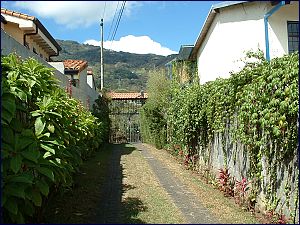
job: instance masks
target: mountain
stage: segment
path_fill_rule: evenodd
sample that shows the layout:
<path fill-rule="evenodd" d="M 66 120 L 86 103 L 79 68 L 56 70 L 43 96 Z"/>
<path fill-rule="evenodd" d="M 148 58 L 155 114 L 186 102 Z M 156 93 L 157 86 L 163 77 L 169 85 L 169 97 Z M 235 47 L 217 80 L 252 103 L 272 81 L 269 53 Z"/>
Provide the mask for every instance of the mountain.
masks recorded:
<path fill-rule="evenodd" d="M 164 68 L 165 64 L 175 58 L 177 55 L 162 56 L 151 54 L 136 54 L 124 52 L 120 52 L 104 49 L 104 86 L 107 90 L 116 91 L 125 91 L 132 92 L 130 91 L 138 92 L 142 90 L 146 90 L 146 84 L 150 71 L 157 68 Z M 97 85 L 99 85 L 100 69 L 100 47 L 98 47 L 86 44 L 81 44 L 75 41 L 65 40 L 57 40 L 62 49 L 58 57 L 53 58 L 54 60 L 59 61 L 67 59 L 79 59 L 88 61 L 88 65 L 93 69 Z"/>

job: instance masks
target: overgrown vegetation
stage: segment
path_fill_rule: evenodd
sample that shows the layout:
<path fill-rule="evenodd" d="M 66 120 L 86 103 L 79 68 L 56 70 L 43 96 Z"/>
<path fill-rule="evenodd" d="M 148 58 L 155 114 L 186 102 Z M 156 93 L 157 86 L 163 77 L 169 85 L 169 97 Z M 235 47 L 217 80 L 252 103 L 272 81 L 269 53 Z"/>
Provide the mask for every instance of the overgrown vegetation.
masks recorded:
<path fill-rule="evenodd" d="M 277 180 L 277 170 L 280 162 L 290 162 L 297 154 L 298 133 L 297 128 L 298 106 L 298 80 L 299 58 L 297 53 L 273 59 L 269 62 L 265 61 L 262 52 L 255 53 L 249 52 L 244 67 L 240 72 L 232 74 L 229 79 L 220 79 L 201 85 L 197 83 L 183 85 L 173 80 L 171 86 L 165 79 L 157 78 L 160 82 L 159 88 L 152 85 L 152 92 L 159 93 L 161 85 L 165 87 L 164 91 L 165 95 L 157 97 L 150 94 L 149 98 L 142 111 L 142 133 L 144 141 L 154 144 L 158 147 L 170 148 L 174 152 L 182 154 L 184 160 L 195 164 L 195 157 L 201 157 L 208 167 L 214 137 L 220 134 L 224 153 L 224 160 L 223 167 L 227 168 L 227 153 L 225 136 L 230 135 L 235 142 L 240 142 L 245 146 L 245 150 L 249 156 L 250 163 L 247 178 L 252 180 L 251 199 L 255 198 L 262 186 L 267 190 L 266 197 L 267 209 L 274 210 L 278 207 L 279 200 L 276 196 Z M 265 182 L 262 175 L 262 156 L 266 157 L 267 171 L 270 175 L 270 179 Z M 291 190 L 291 180 L 287 180 L 286 186 L 289 191 L 286 195 L 286 203 L 288 208 L 292 192 L 297 194 L 298 188 Z M 293 202 L 296 209 L 298 204 L 298 198 Z M 295 213 L 291 210 L 291 218 L 294 219 Z M 289 176 L 293 170 L 289 167 Z M 167 104 L 160 105 L 161 100 Z M 226 191 L 230 191 L 226 185 Z M 148 90 L 151 90 L 150 84 Z"/>
<path fill-rule="evenodd" d="M 167 112 L 170 101 L 169 97 L 170 85 L 170 81 L 166 77 L 163 70 L 157 70 L 151 74 L 148 83 L 148 93 L 149 97 L 146 103 L 142 108 L 140 113 L 141 119 L 141 131 L 144 142 L 149 142 L 154 144 L 158 148 L 162 148 L 166 144 L 167 132 Z"/>
<path fill-rule="evenodd" d="M 2 101 L 2 112 L 1 116 L 2 134 L 1 139 L 2 143 L 1 154 L 2 162 L 1 167 L 2 181 L 1 185 L 2 195 L 3 222 L 8 223 L 12 222 L 16 223 L 35 222 L 34 218 L 38 220 L 42 213 L 44 204 L 46 204 L 49 194 L 71 186 L 73 181 L 72 176 L 84 159 L 88 158 L 94 151 L 98 149 L 106 138 L 107 123 L 103 123 L 88 111 L 76 100 L 68 97 L 66 93 L 60 88 L 53 76 L 51 69 L 45 67 L 33 59 L 22 60 L 15 55 L 2 56 L 1 62 L 2 70 L 1 95 Z"/>

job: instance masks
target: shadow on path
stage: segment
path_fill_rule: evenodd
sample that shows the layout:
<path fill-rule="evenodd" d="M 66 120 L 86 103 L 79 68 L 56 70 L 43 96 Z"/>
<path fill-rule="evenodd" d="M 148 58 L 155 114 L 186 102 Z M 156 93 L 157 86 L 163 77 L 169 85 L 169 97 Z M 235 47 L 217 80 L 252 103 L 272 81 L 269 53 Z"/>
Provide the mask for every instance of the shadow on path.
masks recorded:
<path fill-rule="evenodd" d="M 137 198 L 133 198 L 127 197 L 122 203 L 122 194 L 127 191 L 136 187 L 134 186 L 121 183 L 124 176 L 123 172 L 123 168 L 121 164 L 121 156 L 130 154 L 136 149 L 128 144 L 112 144 L 111 147 L 112 154 L 109 160 L 109 164 L 104 182 L 102 186 L 100 202 L 96 210 L 96 215 L 91 219 L 91 223 L 111 224 L 132 223 L 144 224 L 145 222 L 139 219 L 134 218 L 139 212 L 147 210 L 146 208 L 141 200 Z"/>
<path fill-rule="evenodd" d="M 202 206 L 202 205 L 197 198 L 195 194 L 190 191 L 188 187 L 181 182 L 166 166 L 162 164 L 162 162 L 153 156 L 145 145 L 140 143 L 134 145 L 137 149 L 141 150 L 143 156 L 149 164 L 157 177 L 161 185 L 173 200 L 175 204 L 184 215 L 188 223 L 195 224 L 215 224 L 220 222 L 209 212 L 209 210 Z"/>

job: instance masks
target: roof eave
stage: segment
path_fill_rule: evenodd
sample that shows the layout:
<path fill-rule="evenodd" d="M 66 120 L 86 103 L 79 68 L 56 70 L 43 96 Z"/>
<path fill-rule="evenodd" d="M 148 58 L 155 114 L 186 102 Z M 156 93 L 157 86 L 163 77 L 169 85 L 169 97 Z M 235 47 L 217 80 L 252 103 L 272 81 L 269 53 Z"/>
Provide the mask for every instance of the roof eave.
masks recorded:
<path fill-rule="evenodd" d="M 48 31 L 43 25 L 37 18 L 34 18 L 33 22 L 37 25 L 35 26 L 39 26 L 38 27 L 45 35 L 50 41 L 57 49 L 59 51 L 63 50 L 62 49 L 60 46 Z"/>
<path fill-rule="evenodd" d="M 197 53 L 201 45 L 204 40 L 211 25 L 217 13 L 217 11 L 212 7 L 206 19 L 199 35 L 197 39 L 194 47 L 190 55 L 189 59 L 191 60 L 195 60 L 196 58 Z"/>

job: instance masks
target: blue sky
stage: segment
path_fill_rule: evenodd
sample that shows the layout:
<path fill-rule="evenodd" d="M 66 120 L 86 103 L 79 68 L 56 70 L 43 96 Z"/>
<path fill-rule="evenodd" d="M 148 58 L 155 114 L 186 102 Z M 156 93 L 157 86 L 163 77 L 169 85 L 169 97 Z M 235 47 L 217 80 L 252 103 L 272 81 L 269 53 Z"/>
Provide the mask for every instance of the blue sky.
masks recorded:
<path fill-rule="evenodd" d="M 151 53 L 165 55 L 178 52 L 182 44 L 194 44 L 209 11 L 212 5 L 222 1 L 135 1 L 127 1 L 125 7 L 115 38 L 113 43 L 109 42 L 108 35 L 117 6 L 120 10 L 122 2 L 112 1 L 78 1 L 74 2 L 68 1 L 63 2 L 59 1 L 52 2 L 48 1 L 39 2 L 21 1 L 1 1 L 2 7 L 35 16 L 39 19 L 52 35 L 55 39 L 70 40 L 97 45 L 99 45 L 100 35 L 100 19 L 104 16 L 104 38 L 105 42 L 104 47 L 119 51 L 123 51 L 139 53 Z"/>

